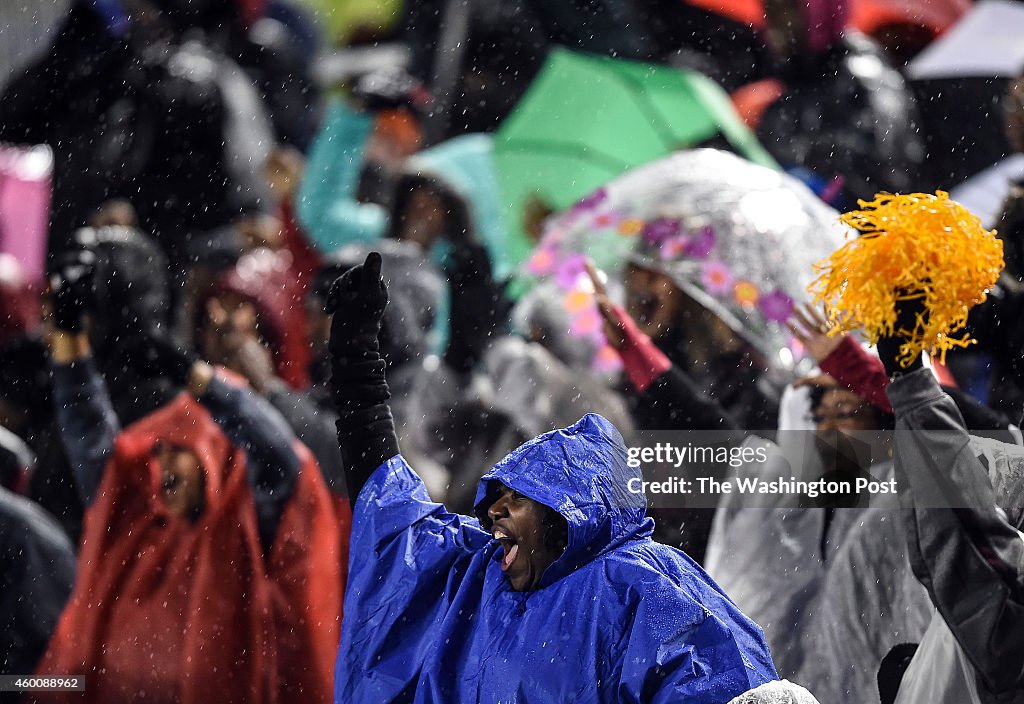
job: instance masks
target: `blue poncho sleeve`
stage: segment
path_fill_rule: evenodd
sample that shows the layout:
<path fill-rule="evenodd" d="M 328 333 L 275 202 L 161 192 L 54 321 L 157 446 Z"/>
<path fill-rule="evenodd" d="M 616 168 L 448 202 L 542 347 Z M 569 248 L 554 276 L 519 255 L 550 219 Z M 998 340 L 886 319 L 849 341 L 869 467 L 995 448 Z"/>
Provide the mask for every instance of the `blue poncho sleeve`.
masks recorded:
<path fill-rule="evenodd" d="M 643 595 L 632 612 L 617 673 L 617 701 L 658 704 L 681 702 L 704 704 L 727 701 L 750 688 L 778 678 L 759 628 L 732 608 L 703 585 L 691 584 L 702 592 L 698 601 L 667 581 L 654 578 L 650 573 L 640 572 L 636 576 Z"/>
<path fill-rule="evenodd" d="M 402 692 L 412 692 L 424 659 L 434 646 L 435 624 L 446 615 L 449 595 L 454 595 L 474 555 L 491 540 L 475 519 L 448 512 L 443 505 L 431 501 L 422 481 L 399 454 L 375 470 L 360 493 L 354 509 L 350 550 L 349 575 L 344 607 L 346 626 L 343 632 L 336 670 L 335 701 L 402 701 Z"/>

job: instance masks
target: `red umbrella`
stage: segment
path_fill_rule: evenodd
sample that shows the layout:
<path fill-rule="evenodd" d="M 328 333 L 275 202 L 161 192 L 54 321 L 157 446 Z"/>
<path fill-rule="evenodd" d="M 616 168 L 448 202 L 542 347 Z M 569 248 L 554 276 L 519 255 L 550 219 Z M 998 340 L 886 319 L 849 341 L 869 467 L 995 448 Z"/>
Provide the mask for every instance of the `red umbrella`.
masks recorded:
<path fill-rule="evenodd" d="M 937 36 L 953 24 L 973 6 L 970 0 L 854 0 L 851 25 L 869 35 L 885 24 L 911 24 L 928 28 Z"/>
<path fill-rule="evenodd" d="M 907 23 L 926 27 L 937 34 L 943 31 L 952 24 L 972 6 L 970 0 L 852 0 L 852 11 L 850 25 L 861 31 L 869 34 L 883 25 L 893 23 Z M 685 0 L 691 5 L 720 14 L 742 23 L 761 28 L 764 23 L 763 0 Z"/>

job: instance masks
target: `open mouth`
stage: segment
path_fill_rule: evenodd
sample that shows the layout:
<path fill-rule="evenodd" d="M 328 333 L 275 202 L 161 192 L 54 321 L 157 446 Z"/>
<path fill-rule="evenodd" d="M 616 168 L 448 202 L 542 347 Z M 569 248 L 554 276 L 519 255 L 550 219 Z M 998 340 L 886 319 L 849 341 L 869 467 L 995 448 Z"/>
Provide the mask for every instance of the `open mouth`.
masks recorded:
<path fill-rule="evenodd" d="M 501 568 L 503 572 L 507 571 L 517 558 L 519 550 L 519 546 L 516 540 L 500 529 L 495 529 L 492 536 L 501 543 L 504 553 L 501 562 Z"/>

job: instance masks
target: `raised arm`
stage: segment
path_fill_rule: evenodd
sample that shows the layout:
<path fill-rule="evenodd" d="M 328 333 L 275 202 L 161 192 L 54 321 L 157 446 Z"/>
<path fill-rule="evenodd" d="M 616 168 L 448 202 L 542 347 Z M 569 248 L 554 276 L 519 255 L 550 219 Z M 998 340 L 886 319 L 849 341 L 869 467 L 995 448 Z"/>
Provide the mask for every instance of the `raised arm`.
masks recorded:
<path fill-rule="evenodd" d="M 672 364 L 668 357 L 641 331 L 625 309 L 611 301 L 596 269 L 588 263 L 588 274 L 594 287 L 597 306 L 603 319 L 606 338 L 622 359 L 627 379 L 642 403 L 665 429 L 740 430 L 743 424 L 715 399 L 711 397 L 685 372 Z"/>
<path fill-rule="evenodd" d="M 165 376 L 178 386 L 185 388 L 202 403 L 232 443 L 246 452 L 248 478 L 257 508 L 261 538 L 266 548 L 272 543 L 280 516 L 293 491 L 300 467 L 300 460 L 294 448 L 296 438 L 284 419 L 267 401 L 248 389 L 217 373 L 213 367 L 182 349 L 157 330 L 138 334 L 122 346 L 122 353 L 143 376 Z"/>
<path fill-rule="evenodd" d="M 57 331 L 49 336 L 55 411 L 61 437 L 72 471 L 79 496 L 86 507 L 92 504 L 102 479 L 104 469 L 114 448 L 114 441 L 120 429 L 108 392 L 91 356 L 86 335 Z"/>
<path fill-rule="evenodd" d="M 294 449 L 295 437 L 281 414 L 264 399 L 250 390 L 219 377 L 210 370 L 205 389 L 194 387 L 193 392 L 232 442 L 246 451 L 248 475 L 253 491 L 259 519 L 261 535 L 265 546 L 272 544 L 278 523 L 287 502 L 292 496 L 300 468 L 300 460 Z M 209 366 L 199 362 L 199 371 L 192 374 L 193 384 L 206 378 L 207 374 L 202 368 Z"/>
<path fill-rule="evenodd" d="M 436 626 L 450 607 L 449 596 L 457 591 L 460 580 L 482 578 L 482 572 L 469 569 L 478 554 L 494 542 L 476 519 L 449 513 L 443 505 L 432 502 L 422 481 L 400 456 L 394 423 L 387 401 L 390 396 L 378 342 L 381 321 L 387 302 L 387 292 L 381 277 L 381 256 L 373 251 L 362 265 L 352 268 L 335 281 L 328 296 L 327 311 L 333 315 L 329 347 L 332 366 L 332 392 L 339 416 L 336 427 L 353 509 L 348 580 L 345 597 L 345 619 L 339 651 L 335 689 L 336 701 L 400 701 L 414 691 L 424 661 L 435 648 Z"/>
<path fill-rule="evenodd" d="M 50 278 L 53 305 L 52 328 L 47 336 L 53 375 L 54 399 L 57 421 L 79 495 L 85 506 L 91 505 L 101 482 L 104 469 L 113 450 L 115 438 L 120 429 L 107 389 L 92 359 L 86 329 L 86 313 L 91 295 L 94 270 L 94 258 L 90 252 L 79 252 L 66 254 Z"/>
<path fill-rule="evenodd" d="M 374 241 L 382 236 L 385 230 L 386 214 L 383 208 L 376 204 L 360 202 L 355 198 L 364 157 L 364 148 L 372 126 L 371 115 L 336 101 L 329 106 L 320 131 L 313 143 L 296 202 L 296 214 L 304 230 L 321 251 L 330 252 L 350 243 Z"/>
<path fill-rule="evenodd" d="M 847 334 L 834 336 L 829 334 L 829 324 L 823 313 L 806 303 L 802 308 L 797 308 L 788 324 L 789 329 L 818 364 L 822 372 L 832 377 L 843 386 L 864 398 L 886 413 L 892 413 L 892 407 L 885 393 L 889 378 L 881 361 L 864 350 L 853 337 Z"/>
<path fill-rule="evenodd" d="M 1024 538 L 998 507 L 987 469 L 972 448 L 964 422 L 956 405 L 916 358 L 905 373 L 896 363 L 900 339 L 884 338 L 879 343 L 880 357 L 892 379 L 887 391 L 896 415 L 895 461 L 904 505 L 909 505 L 906 520 L 911 561 L 915 573 L 986 687 L 994 693 L 1020 691 L 1024 680 Z"/>
<path fill-rule="evenodd" d="M 381 277 L 381 255 L 371 251 L 364 263 L 349 270 L 335 281 L 328 296 L 327 311 L 332 317 L 329 347 L 332 369 L 331 386 L 339 418 L 336 424 L 339 444 L 345 468 L 350 501 L 354 507 L 360 491 L 377 468 L 399 453 L 397 435 L 388 401 L 390 394 L 385 375 L 385 361 L 381 358 L 378 338 L 382 319 L 388 300 L 386 287 Z"/>

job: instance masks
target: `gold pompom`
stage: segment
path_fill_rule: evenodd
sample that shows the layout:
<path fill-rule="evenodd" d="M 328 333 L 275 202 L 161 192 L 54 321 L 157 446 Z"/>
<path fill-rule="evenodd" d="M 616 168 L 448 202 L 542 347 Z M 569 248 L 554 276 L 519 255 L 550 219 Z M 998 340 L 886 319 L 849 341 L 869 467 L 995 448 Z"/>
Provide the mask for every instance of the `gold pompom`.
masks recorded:
<path fill-rule="evenodd" d="M 958 338 L 952 335 L 964 327 L 971 308 L 985 300 L 987 292 L 994 286 L 1003 267 L 1003 243 L 963 206 L 949 199 L 948 194 L 939 190 L 935 195 L 919 193 L 904 195 L 880 194 L 871 202 L 859 201 L 860 209 L 841 215 L 841 220 L 862 233 L 815 266 L 819 276 L 808 288 L 818 304 L 824 302 L 834 335 L 861 329 L 874 345 L 880 336 L 905 335 L 908 341 L 900 349 L 900 363 L 906 364 L 922 351 L 945 358 L 945 351 L 974 343 L 966 334 Z M 924 297 L 924 315 L 919 315 L 913 330 L 894 331 L 897 299 Z"/>

